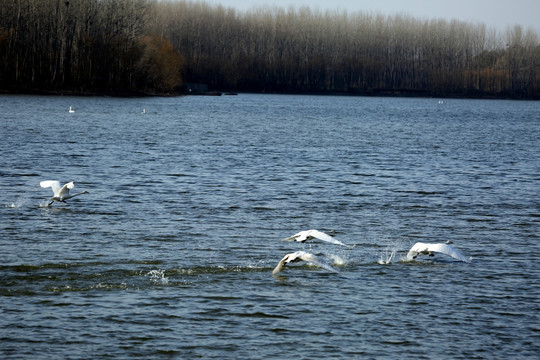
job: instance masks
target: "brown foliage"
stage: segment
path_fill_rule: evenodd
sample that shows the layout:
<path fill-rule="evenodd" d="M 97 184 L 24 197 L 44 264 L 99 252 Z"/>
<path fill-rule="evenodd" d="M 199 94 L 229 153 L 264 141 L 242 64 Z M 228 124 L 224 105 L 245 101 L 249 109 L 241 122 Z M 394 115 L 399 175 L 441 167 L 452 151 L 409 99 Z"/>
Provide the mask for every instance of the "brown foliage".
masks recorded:
<path fill-rule="evenodd" d="M 164 39 L 159 36 L 155 35 L 153 36 L 144 36 L 140 41 L 144 50 L 138 64 L 138 71 L 141 77 L 140 84 L 146 90 L 154 91 L 164 93 L 173 91 L 175 87 L 181 84 L 181 70 L 184 64 L 184 59 L 173 47 L 170 41 Z"/>

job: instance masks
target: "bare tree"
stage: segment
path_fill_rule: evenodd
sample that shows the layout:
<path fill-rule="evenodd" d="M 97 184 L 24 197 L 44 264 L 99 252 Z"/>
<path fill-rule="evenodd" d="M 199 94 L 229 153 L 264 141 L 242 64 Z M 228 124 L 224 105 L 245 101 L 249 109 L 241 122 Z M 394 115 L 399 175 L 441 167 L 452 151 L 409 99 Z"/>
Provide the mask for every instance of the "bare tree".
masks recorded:
<path fill-rule="evenodd" d="M 0 7 L 0 88 L 24 90 L 94 92 L 173 91 L 182 73 L 186 81 L 205 83 L 214 88 L 242 91 L 321 92 L 338 92 L 358 94 L 409 94 L 463 96 L 494 96 L 540 98 L 540 83 L 539 35 L 532 30 L 516 26 L 500 33 L 483 25 L 457 21 L 421 19 L 405 14 L 387 15 L 376 13 L 316 10 L 305 6 L 284 8 L 263 6 L 244 12 L 200 1 L 144 0 L 1 0 Z"/>

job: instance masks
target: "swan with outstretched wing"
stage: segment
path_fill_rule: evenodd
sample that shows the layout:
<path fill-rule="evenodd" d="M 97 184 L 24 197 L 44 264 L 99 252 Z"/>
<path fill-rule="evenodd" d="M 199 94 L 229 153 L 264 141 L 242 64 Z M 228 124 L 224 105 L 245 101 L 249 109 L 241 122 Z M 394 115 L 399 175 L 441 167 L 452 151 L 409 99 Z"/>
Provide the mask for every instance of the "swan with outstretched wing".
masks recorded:
<path fill-rule="evenodd" d="M 315 238 L 323 241 L 339 245 L 347 247 L 351 247 L 345 244 L 331 236 L 323 232 L 313 229 L 309 230 L 301 231 L 289 237 L 282 240 L 287 241 L 296 241 L 302 243 L 311 240 Z"/>
<path fill-rule="evenodd" d="M 282 271 L 285 265 L 298 262 L 303 261 L 310 263 L 336 273 L 338 272 L 325 261 L 319 258 L 313 254 L 303 251 L 296 251 L 298 252 L 291 253 L 284 256 L 277 265 L 272 272 L 274 275 Z"/>
<path fill-rule="evenodd" d="M 433 256 L 437 253 L 445 254 L 454 258 L 460 261 L 466 262 L 470 262 L 470 259 L 466 258 L 462 253 L 449 244 L 449 242 L 445 243 L 427 243 L 417 242 L 409 251 L 407 255 L 407 260 L 412 260 L 416 259 L 419 254 Z"/>
<path fill-rule="evenodd" d="M 87 194 L 89 191 L 84 191 L 74 194 L 69 194 L 70 190 L 74 188 L 74 182 L 65 183 L 62 187 L 59 181 L 51 180 L 47 180 L 45 181 L 41 181 L 40 184 L 41 187 L 46 188 L 51 187 L 54 195 L 51 199 L 51 201 L 47 206 L 52 205 L 55 201 L 60 202 L 65 202 L 69 199 L 82 194 Z"/>

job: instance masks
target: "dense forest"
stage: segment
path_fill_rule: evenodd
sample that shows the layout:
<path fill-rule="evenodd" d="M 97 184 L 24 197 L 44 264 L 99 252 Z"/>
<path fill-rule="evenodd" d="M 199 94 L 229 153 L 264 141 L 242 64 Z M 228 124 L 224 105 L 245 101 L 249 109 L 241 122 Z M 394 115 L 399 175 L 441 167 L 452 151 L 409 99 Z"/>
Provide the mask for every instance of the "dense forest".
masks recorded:
<path fill-rule="evenodd" d="M 200 1 L 114 0 L 0 0 L 0 91 L 96 94 L 170 94 L 182 91 L 187 83 L 207 84 L 210 89 L 225 91 L 308 93 L 346 93 L 353 94 L 484 97 L 540 99 L 540 37 L 535 31 L 517 25 L 502 32 L 479 24 L 438 19 L 422 19 L 403 14 L 390 15 L 357 12 L 312 10 L 308 7 L 295 8 L 261 7 L 244 12 Z"/>

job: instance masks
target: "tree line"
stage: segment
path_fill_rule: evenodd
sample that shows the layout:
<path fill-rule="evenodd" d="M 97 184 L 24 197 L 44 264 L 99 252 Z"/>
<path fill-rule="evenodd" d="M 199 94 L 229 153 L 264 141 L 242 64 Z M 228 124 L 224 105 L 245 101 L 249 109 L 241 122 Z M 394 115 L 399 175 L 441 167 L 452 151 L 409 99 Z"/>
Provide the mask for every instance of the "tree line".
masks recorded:
<path fill-rule="evenodd" d="M 184 59 L 166 38 L 161 37 L 151 31 L 156 3 L 144 0 L 0 0 L 0 88 L 10 91 L 67 92 L 86 94 L 91 93 L 134 94 L 171 92 L 180 81 Z"/>
<path fill-rule="evenodd" d="M 200 1 L 138 0 L 1 0 L 0 11 L 0 89 L 15 90 L 132 93 L 168 93 L 180 91 L 185 83 L 203 83 L 216 90 L 238 91 L 304 93 L 329 93 L 483 97 L 540 99 L 540 42 L 538 33 L 517 25 L 503 32 L 467 22 L 423 19 L 401 14 L 389 16 L 374 13 L 314 10 L 308 7 L 259 7 L 245 12 Z"/>

